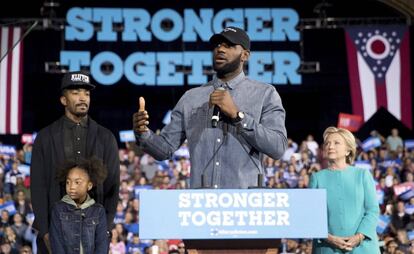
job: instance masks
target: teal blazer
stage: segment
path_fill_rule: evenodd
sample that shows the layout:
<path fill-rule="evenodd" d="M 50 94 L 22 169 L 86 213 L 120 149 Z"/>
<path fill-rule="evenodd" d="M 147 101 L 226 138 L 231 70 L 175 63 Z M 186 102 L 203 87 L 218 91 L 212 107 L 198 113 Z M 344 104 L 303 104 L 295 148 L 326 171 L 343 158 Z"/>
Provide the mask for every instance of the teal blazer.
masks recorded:
<path fill-rule="evenodd" d="M 325 169 L 311 175 L 309 188 L 327 189 L 327 198 L 328 232 L 333 235 L 338 236 L 351 236 L 357 233 L 365 234 L 365 238 L 361 244 L 353 249 L 350 253 L 333 247 L 323 239 L 313 241 L 313 254 L 329 254 L 338 253 L 367 254 L 379 254 L 380 252 L 376 229 L 379 219 L 379 204 L 377 199 L 374 181 L 372 176 L 368 170 L 358 168 L 349 166 L 343 170 L 335 170 Z"/>

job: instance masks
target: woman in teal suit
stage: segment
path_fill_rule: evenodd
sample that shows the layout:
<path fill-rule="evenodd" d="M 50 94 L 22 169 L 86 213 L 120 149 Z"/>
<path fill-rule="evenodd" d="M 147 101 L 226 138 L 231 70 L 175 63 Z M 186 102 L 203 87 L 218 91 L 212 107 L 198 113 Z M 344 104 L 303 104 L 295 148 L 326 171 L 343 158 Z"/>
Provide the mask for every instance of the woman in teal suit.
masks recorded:
<path fill-rule="evenodd" d="M 329 161 L 329 167 L 316 173 L 312 174 L 310 181 L 310 188 L 327 189 L 328 226 L 328 239 L 313 240 L 313 254 L 349 253 L 356 254 L 378 254 L 380 253 L 376 230 L 379 214 L 379 205 L 377 200 L 373 178 L 369 171 L 351 166 L 354 161 L 356 153 L 356 143 L 353 134 L 347 130 L 333 127 L 328 127 L 323 134 L 324 143 L 323 148 L 324 157 Z"/>

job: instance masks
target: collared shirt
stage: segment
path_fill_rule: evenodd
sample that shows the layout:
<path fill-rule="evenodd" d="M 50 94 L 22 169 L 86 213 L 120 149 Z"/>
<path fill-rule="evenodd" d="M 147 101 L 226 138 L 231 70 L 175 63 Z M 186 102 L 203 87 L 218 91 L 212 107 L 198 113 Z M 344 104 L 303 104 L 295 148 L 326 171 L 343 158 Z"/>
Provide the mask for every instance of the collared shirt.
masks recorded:
<path fill-rule="evenodd" d="M 191 175 L 190 188 L 197 188 L 202 186 L 202 177 L 204 181 L 204 186 L 215 188 L 245 188 L 257 186 L 259 172 L 263 175 L 263 168 L 261 164 L 263 154 L 267 154 L 273 158 L 278 159 L 282 156 L 287 146 L 287 137 L 285 125 L 285 111 L 280 97 L 273 86 L 248 79 L 242 72 L 232 80 L 224 83 L 216 77 L 210 82 L 202 86 L 186 91 L 173 110 L 170 123 L 164 127 L 159 136 L 150 131 L 137 136 L 138 144 L 148 153 L 158 160 L 163 160 L 171 157 L 175 150 L 187 139 L 190 153 L 191 169 Z M 209 98 L 214 89 L 221 86 L 228 90 L 239 110 L 245 113 L 245 117 L 241 122 L 235 123 L 225 117 L 221 118 L 217 128 L 212 128 L 211 119 L 214 108 L 209 106 Z"/>
<path fill-rule="evenodd" d="M 88 126 L 88 118 L 86 117 L 82 119 L 79 123 L 74 122 L 70 119 L 65 116 L 64 119 L 64 149 L 66 158 L 78 161 L 82 158 L 85 158 L 86 152 L 86 141 Z"/>

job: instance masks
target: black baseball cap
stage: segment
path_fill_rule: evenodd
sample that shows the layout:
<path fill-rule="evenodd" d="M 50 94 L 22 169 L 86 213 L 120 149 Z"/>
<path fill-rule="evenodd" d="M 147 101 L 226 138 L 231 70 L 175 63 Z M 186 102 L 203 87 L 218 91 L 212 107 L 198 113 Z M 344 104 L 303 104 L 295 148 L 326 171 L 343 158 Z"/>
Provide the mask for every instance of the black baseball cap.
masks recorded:
<path fill-rule="evenodd" d="M 250 50 L 250 39 L 246 32 L 243 30 L 239 28 L 235 27 L 226 27 L 221 33 L 215 34 L 211 37 L 209 41 L 213 44 L 217 44 L 222 41 L 223 41 L 223 39 L 237 45 L 241 45 L 244 49 L 249 50 Z"/>
<path fill-rule="evenodd" d="M 89 74 L 83 71 L 77 71 L 73 72 L 70 72 L 66 73 L 62 79 L 61 88 L 61 90 L 68 89 L 74 89 L 83 88 L 89 90 L 93 90 L 95 87 L 95 85 L 91 83 L 90 82 L 91 79 Z"/>

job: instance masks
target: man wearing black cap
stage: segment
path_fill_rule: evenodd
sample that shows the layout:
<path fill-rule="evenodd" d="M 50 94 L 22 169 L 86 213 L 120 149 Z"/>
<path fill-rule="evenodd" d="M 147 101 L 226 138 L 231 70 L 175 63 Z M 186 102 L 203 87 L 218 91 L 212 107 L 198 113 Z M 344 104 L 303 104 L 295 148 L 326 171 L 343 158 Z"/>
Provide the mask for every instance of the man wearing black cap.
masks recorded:
<path fill-rule="evenodd" d="M 52 207 L 65 193 L 65 187 L 56 180 L 56 170 L 67 159 L 77 160 L 94 156 L 103 160 L 108 172 L 108 176 L 102 185 L 98 185 L 93 195 L 95 200 L 105 207 L 107 216 L 108 228 L 110 228 L 115 214 L 119 188 L 119 162 L 117 142 L 114 136 L 109 130 L 98 124 L 88 116 L 90 101 L 90 91 L 96 87 L 91 82 L 89 74 L 79 71 L 66 73 L 62 79 L 60 103 L 65 107 L 65 115 L 39 132 L 34 142 L 31 164 L 31 198 L 35 216 L 34 227 L 39 230 L 38 239 L 39 253 L 47 253 L 49 220 Z"/>
<path fill-rule="evenodd" d="M 210 39 L 213 48 L 213 67 L 216 72 L 213 80 L 202 86 L 186 91 L 173 110 L 170 123 L 162 129 L 160 135 L 155 134 L 147 128 L 149 116 L 145 109 L 145 100 L 140 97 L 140 109 L 133 117 L 133 126 L 138 145 L 158 160 L 163 160 L 170 157 L 177 148 L 187 139 L 190 152 L 191 168 L 190 188 L 206 187 L 219 188 L 245 188 L 259 186 L 263 186 L 261 179 L 263 168 L 261 162 L 264 154 L 278 160 L 282 156 L 287 146 L 287 141 L 285 125 L 285 113 L 280 97 L 273 86 L 252 80 L 245 76 L 243 68 L 250 55 L 250 40 L 247 34 L 241 29 L 234 27 L 228 27 L 218 34 L 213 35 Z"/>

